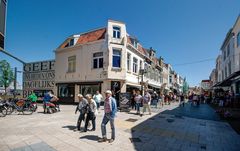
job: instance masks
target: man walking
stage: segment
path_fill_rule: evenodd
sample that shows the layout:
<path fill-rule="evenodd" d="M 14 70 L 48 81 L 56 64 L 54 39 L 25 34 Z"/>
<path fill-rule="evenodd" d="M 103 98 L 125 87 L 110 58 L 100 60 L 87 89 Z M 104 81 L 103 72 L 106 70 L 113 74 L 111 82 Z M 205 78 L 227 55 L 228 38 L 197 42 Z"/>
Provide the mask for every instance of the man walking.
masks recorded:
<path fill-rule="evenodd" d="M 140 108 L 142 101 L 142 95 L 141 97 L 140 92 L 138 89 L 134 98 L 135 103 L 136 101 L 137 115 L 141 114 L 140 113 Z"/>
<path fill-rule="evenodd" d="M 88 105 L 87 100 L 82 96 L 84 95 L 78 94 L 79 103 L 76 109 L 75 114 L 76 114 L 78 110 L 80 113 L 77 123 L 77 128 L 79 132 L 81 127 L 81 122 L 84 121 L 85 118 L 87 103 Z"/>
<path fill-rule="evenodd" d="M 112 96 L 112 92 L 109 90 L 108 90 L 105 92 L 106 98 L 104 102 L 104 111 L 105 113 L 102 121 L 101 128 L 102 134 L 102 138 L 97 141 L 100 142 L 106 142 L 107 140 L 106 129 L 106 125 L 110 120 L 111 130 L 112 130 L 111 139 L 110 138 L 109 143 L 112 143 L 115 139 L 115 128 L 114 121 L 115 115 L 117 111 L 117 108 L 116 101 Z"/>
<path fill-rule="evenodd" d="M 93 97 L 93 98 L 97 105 L 97 110 L 99 110 L 101 101 L 103 100 L 103 96 L 98 92 L 100 91 L 96 91 L 96 93 Z"/>
<path fill-rule="evenodd" d="M 180 97 L 180 106 L 183 106 L 184 107 L 185 102 L 185 98 L 183 94 L 181 94 Z"/>
<path fill-rule="evenodd" d="M 151 104 L 151 96 L 147 90 L 145 90 L 143 98 L 143 115 L 146 110 L 146 108 L 147 108 L 150 115 L 151 115 L 150 102 Z"/>

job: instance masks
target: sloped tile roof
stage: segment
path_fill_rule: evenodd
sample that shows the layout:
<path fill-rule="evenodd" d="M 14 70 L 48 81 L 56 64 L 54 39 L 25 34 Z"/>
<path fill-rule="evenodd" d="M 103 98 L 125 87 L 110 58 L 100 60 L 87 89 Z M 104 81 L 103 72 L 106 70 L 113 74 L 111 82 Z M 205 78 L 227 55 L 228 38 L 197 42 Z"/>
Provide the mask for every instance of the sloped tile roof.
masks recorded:
<path fill-rule="evenodd" d="M 95 31 L 88 32 L 84 34 L 81 35 L 78 40 L 76 44 L 84 44 L 90 42 L 96 41 L 102 39 L 104 39 L 105 38 L 106 28 L 102 28 L 102 29 L 95 30 Z"/>
<path fill-rule="evenodd" d="M 137 50 L 142 54 L 146 56 L 149 56 L 146 54 L 148 54 L 147 50 L 144 48 L 139 44 L 138 45 L 138 49 Z M 133 45 L 132 41 L 131 40 L 130 36 L 127 36 L 127 43 Z"/>
<path fill-rule="evenodd" d="M 81 34 L 78 40 L 75 45 L 79 44 L 83 44 L 95 41 L 102 39 L 104 39 L 105 38 L 106 28 L 102 28 L 100 29 L 95 30 L 88 32 L 87 32 L 83 34 Z M 69 40 L 70 42 L 71 38 L 69 38 L 62 44 L 61 44 L 60 48 L 64 48 L 68 46 L 69 44 Z"/>

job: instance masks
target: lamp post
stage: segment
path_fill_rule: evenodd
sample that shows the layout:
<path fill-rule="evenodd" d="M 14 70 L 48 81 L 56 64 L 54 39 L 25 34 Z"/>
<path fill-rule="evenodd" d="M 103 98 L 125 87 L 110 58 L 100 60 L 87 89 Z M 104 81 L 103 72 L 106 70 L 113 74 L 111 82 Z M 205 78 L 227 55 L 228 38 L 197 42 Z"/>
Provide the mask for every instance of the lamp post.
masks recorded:
<path fill-rule="evenodd" d="M 141 79 L 141 93 L 143 96 L 143 78 L 145 72 L 146 74 L 146 70 L 144 69 L 140 69 Z"/>
<path fill-rule="evenodd" d="M 0 52 L 4 53 L 5 54 L 18 61 L 22 63 L 23 65 L 26 64 L 25 62 L 13 55 L 8 52 L 2 48 L 0 46 Z M 14 99 L 16 96 L 16 90 L 17 76 L 17 71 L 18 73 L 16 66 L 15 68 L 14 71 L 15 69 L 14 78 L 15 78 L 14 81 Z"/>

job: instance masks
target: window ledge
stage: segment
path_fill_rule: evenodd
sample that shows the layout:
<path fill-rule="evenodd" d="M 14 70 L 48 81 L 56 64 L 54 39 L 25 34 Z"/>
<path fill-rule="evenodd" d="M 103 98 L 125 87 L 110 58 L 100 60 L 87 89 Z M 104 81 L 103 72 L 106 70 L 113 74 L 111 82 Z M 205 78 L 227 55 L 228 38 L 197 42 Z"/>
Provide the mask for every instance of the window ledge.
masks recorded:
<path fill-rule="evenodd" d="M 91 70 L 94 70 L 103 69 L 103 67 L 101 68 L 91 68 Z"/>
<path fill-rule="evenodd" d="M 122 71 L 122 68 L 113 67 L 112 66 L 111 71 L 115 71 L 119 72 Z"/>
<path fill-rule="evenodd" d="M 66 73 L 68 74 L 75 73 L 77 72 L 75 71 L 67 71 Z"/>

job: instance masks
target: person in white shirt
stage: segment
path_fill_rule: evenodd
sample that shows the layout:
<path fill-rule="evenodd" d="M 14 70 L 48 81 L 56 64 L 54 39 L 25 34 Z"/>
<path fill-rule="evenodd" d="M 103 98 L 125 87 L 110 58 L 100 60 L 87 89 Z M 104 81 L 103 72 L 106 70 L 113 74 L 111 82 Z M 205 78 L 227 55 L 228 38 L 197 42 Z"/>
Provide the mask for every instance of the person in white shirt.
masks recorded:
<path fill-rule="evenodd" d="M 100 91 L 96 91 L 96 93 L 93 97 L 93 98 L 97 105 L 97 110 L 99 110 L 101 101 L 103 100 L 103 96 L 98 92 Z"/>

